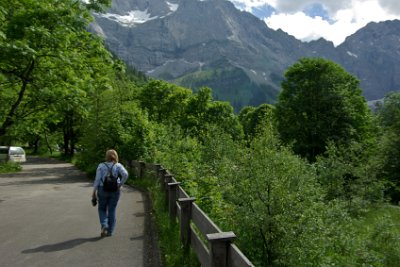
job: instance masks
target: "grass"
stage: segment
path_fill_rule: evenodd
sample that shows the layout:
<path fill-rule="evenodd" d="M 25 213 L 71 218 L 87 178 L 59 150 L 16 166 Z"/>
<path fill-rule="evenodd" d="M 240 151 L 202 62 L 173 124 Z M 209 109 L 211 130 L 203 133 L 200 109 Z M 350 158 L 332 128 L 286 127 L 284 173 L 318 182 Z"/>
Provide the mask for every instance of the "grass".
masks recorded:
<path fill-rule="evenodd" d="M 13 173 L 18 172 L 22 170 L 22 168 L 19 163 L 9 162 L 0 163 L 0 173 Z"/>
<path fill-rule="evenodd" d="M 171 220 L 168 213 L 164 195 L 160 189 L 160 186 L 152 176 L 148 176 L 142 179 L 136 178 L 132 179 L 128 182 L 130 184 L 148 191 L 152 202 L 152 208 L 155 215 L 155 219 L 158 230 L 159 247 L 160 247 L 163 257 L 164 266 L 169 267 L 195 267 L 200 266 L 196 256 L 193 251 L 185 252 L 185 251 L 180 241 L 179 226 L 176 220 Z"/>
<path fill-rule="evenodd" d="M 388 204 L 379 204 L 371 207 L 367 214 L 357 221 L 354 226 L 358 231 L 361 240 L 365 240 L 367 248 L 372 251 L 375 257 L 380 259 L 381 266 L 400 266 L 400 207 Z"/>
<path fill-rule="evenodd" d="M 394 234 L 400 235 L 400 207 L 398 206 L 387 204 L 381 204 L 370 207 L 369 211 L 359 220 L 356 226 L 360 229 L 360 233 L 366 235 L 369 233 L 380 224 L 385 223 L 390 227 Z"/>

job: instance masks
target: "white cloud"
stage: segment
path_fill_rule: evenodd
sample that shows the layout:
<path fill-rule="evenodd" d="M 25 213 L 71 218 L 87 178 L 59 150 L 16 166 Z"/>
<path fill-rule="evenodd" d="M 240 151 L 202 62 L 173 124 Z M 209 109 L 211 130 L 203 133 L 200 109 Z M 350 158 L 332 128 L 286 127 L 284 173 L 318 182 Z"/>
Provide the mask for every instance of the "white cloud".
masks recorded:
<path fill-rule="evenodd" d="M 382 6 L 388 13 L 396 15 L 400 15 L 400 1 L 396 0 L 381 0 L 379 1 Z"/>
<path fill-rule="evenodd" d="M 271 28 L 275 30 L 279 28 L 300 40 L 307 41 L 315 40 L 321 38 L 332 41 L 336 45 L 341 43 L 349 35 L 353 33 L 358 29 L 354 24 L 348 24 L 341 22 L 336 22 L 335 24 L 331 24 L 327 21 L 318 16 L 313 18 L 308 16 L 302 12 L 298 12 L 294 14 L 283 14 L 273 15 L 265 20 L 266 24 Z"/>
<path fill-rule="evenodd" d="M 344 41 L 346 37 L 352 34 L 370 22 L 377 22 L 395 19 L 400 19 L 400 0 L 232 0 L 237 6 L 240 2 L 246 11 L 251 11 L 251 7 L 259 7 L 267 4 L 273 7 L 276 11 L 269 17 L 265 19 L 266 24 L 273 29 L 281 29 L 301 40 L 308 41 L 318 39 L 322 37 L 333 42 L 336 46 Z M 304 12 L 304 10 L 314 4 L 320 4 L 327 11 L 330 21 L 325 20 L 320 16 L 313 17 L 307 16 Z"/>
<path fill-rule="evenodd" d="M 229 0 L 232 2 L 236 5 L 239 6 L 244 6 L 244 8 L 243 9 L 249 12 L 251 12 L 252 8 L 255 7 L 259 7 L 263 6 L 267 4 L 275 8 L 277 4 L 278 0 Z"/>
<path fill-rule="evenodd" d="M 330 14 L 334 13 L 339 10 L 344 9 L 351 7 L 353 1 L 351 0 L 299 0 L 295 1 L 291 0 L 277 0 L 275 6 L 274 6 L 279 12 L 286 13 L 294 13 L 300 11 L 301 11 L 306 7 L 310 5 L 317 4 L 321 4 Z M 358 0 L 361 1 L 363 0 Z"/>

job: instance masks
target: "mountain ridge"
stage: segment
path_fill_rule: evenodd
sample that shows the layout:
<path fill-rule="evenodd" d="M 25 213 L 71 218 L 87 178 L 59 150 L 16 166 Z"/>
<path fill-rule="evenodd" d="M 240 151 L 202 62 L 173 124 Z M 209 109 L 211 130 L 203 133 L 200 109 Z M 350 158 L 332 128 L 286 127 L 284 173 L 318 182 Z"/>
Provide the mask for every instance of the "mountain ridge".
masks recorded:
<path fill-rule="evenodd" d="M 396 33 L 400 39 L 400 21 L 395 21 L 386 25 L 389 29 L 385 31 L 377 29 L 374 30 L 393 41 L 387 43 L 383 40 L 379 40 L 380 49 L 372 49 L 368 36 L 369 28 L 381 28 L 380 24 L 370 24 L 346 39 L 344 43 L 335 48 L 332 42 L 322 39 L 304 43 L 280 30 L 271 30 L 262 20 L 247 12 L 238 10 L 231 1 L 221 0 L 200 1 L 196 0 L 172 0 L 168 1 L 152 0 L 114 0 L 111 9 L 105 14 L 96 14 L 91 30 L 103 36 L 109 49 L 128 64 L 144 72 L 149 76 L 170 81 L 194 89 L 203 86 L 210 86 L 218 99 L 230 101 L 237 110 L 248 104 L 255 105 L 274 102 L 279 92 L 284 71 L 301 57 L 323 57 L 342 65 L 345 69 L 359 78 L 365 96 L 369 100 L 382 98 L 386 92 L 394 90 L 400 83 L 396 77 L 388 78 L 386 73 L 381 74 L 371 61 L 371 57 L 382 61 L 384 66 L 378 66 L 393 75 L 400 74 L 400 69 L 395 66 L 399 60 L 389 56 L 394 51 L 399 51 L 400 46 L 395 42 Z"/>

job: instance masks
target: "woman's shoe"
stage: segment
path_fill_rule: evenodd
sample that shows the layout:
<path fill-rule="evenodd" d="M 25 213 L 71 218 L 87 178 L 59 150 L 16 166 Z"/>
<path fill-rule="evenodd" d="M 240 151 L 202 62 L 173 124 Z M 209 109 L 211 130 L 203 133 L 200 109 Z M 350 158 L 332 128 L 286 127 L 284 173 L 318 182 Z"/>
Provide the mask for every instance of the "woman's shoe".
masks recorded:
<path fill-rule="evenodd" d="M 108 234 L 107 228 L 103 227 L 101 230 L 101 237 L 106 237 Z"/>

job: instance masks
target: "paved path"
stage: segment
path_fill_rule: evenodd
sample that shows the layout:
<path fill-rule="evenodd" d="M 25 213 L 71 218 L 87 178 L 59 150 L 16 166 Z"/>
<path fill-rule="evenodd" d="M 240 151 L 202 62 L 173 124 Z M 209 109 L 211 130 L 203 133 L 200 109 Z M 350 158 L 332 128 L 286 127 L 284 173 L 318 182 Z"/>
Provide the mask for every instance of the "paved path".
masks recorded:
<path fill-rule="evenodd" d="M 146 257 L 149 253 L 145 251 L 145 226 L 147 222 L 145 208 L 146 197 L 140 192 L 132 188 L 124 187 L 117 211 L 117 225 L 113 237 L 100 238 L 100 227 L 98 221 L 97 208 L 91 206 L 92 183 L 85 175 L 70 164 L 51 159 L 45 159 L 32 157 L 23 166 L 23 171 L 15 174 L 0 174 L 0 267 L 37 266 L 43 267 L 50 266 L 132 266 L 137 267 L 148 266 Z"/>

